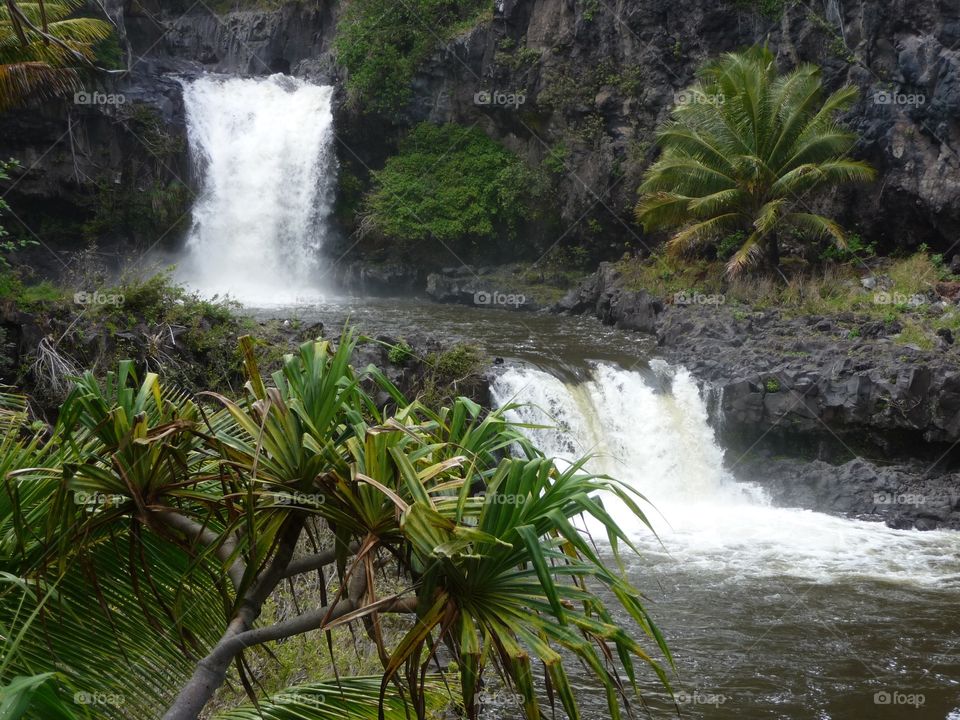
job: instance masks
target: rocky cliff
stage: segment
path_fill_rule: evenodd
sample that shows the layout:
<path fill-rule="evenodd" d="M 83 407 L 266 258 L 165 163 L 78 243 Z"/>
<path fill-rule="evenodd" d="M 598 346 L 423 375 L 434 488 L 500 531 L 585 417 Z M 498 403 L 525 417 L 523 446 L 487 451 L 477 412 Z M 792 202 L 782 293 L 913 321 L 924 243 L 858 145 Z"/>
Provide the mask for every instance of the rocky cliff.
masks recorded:
<path fill-rule="evenodd" d="M 626 246 L 641 251 L 657 239 L 645 237 L 631 216 L 639 177 L 656 153 L 652 134 L 705 58 L 752 43 L 768 42 L 786 66 L 807 60 L 821 65 L 831 87 L 854 82 L 863 93 L 848 119 L 863 137 L 857 152 L 881 170 L 879 182 L 825 199 L 846 224 L 882 247 L 927 245 L 952 255 L 960 233 L 960 7 L 950 0 L 812 0 L 808 3 L 701 0 L 677 4 L 663 0 L 498 0 L 493 16 L 437 45 L 438 49 L 415 71 L 411 101 L 387 118 L 341 101 L 338 111 L 338 149 L 345 179 L 360 188 L 391 152 L 405 129 L 422 120 L 476 125 L 537 166 L 550 157 L 563 224 L 553 240 L 589 247 L 597 257 L 618 255 Z M 142 196 L 179 178 L 189 185 L 176 83 L 169 75 L 209 71 L 248 74 L 287 72 L 341 85 L 346 78 L 332 51 L 342 4 L 329 2 L 257 3 L 252 10 L 242 1 L 205 4 L 112 1 L 106 7 L 119 28 L 133 72 L 108 78 L 106 88 L 125 94 L 154 113 L 166 135 L 181 143 L 148 178 L 131 166 L 149 166 L 155 154 L 121 123 L 113 107 L 66 104 L 3 119 L 0 153 L 20 158 L 31 171 L 10 194 L 14 203 L 43 203 L 45 215 L 71 220 L 96 213 L 97 195 L 105 182 L 134 187 Z M 452 257 L 437 258 L 438 266 L 452 264 Z M 350 231 L 354 218 L 340 216 Z M 61 237 L 41 238 L 56 246 Z M 138 238 L 131 230 L 120 241 Z"/>
<path fill-rule="evenodd" d="M 565 216 L 563 240 L 615 251 L 627 244 L 639 249 L 652 243 L 633 222 L 631 212 L 640 175 L 656 153 L 652 135 L 704 59 L 750 44 L 767 41 L 786 66 L 808 61 L 821 65 L 831 88 L 849 82 L 861 88 L 861 99 L 847 119 L 863 138 L 856 152 L 880 169 L 880 182 L 826 200 L 844 221 L 881 247 L 910 246 L 923 242 L 946 252 L 960 239 L 960 29 L 960 5 L 944 0 L 814 0 L 809 3 L 764 3 L 772 15 L 758 13 L 761 3 L 713 0 L 680 3 L 655 0 L 608 2 L 593 0 L 503 0 L 494 17 L 443 46 L 416 74 L 413 99 L 400 115 L 403 125 L 426 119 L 476 124 L 536 165 L 552 152 L 562 160 L 558 205 Z"/>
<path fill-rule="evenodd" d="M 616 327 L 655 334 L 663 355 L 683 365 L 716 391 L 715 419 L 727 446 L 744 450 L 761 445 L 773 451 L 832 460 L 847 460 L 861 453 L 877 457 L 909 457 L 926 459 L 932 464 L 953 462 L 954 447 L 960 439 L 960 353 L 950 332 L 941 335 L 939 348 L 926 349 L 896 342 L 891 338 L 902 330 L 897 320 L 878 320 L 848 312 L 828 317 L 800 315 L 776 308 L 753 310 L 743 306 L 667 302 L 644 291 L 626 289 L 614 265 L 605 263 L 555 307 L 562 312 L 591 314 Z M 957 311 L 953 301 L 931 297 L 931 307 L 943 306 L 940 312 Z"/>

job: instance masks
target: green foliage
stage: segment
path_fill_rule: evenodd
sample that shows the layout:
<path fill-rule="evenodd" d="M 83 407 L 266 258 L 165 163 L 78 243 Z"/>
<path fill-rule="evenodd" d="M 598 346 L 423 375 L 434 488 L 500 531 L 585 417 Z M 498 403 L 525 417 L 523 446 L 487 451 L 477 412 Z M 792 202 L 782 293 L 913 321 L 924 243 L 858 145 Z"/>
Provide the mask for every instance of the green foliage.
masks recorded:
<path fill-rule="evenodd" d="M 120 45 L 119 40 L 115 33 L 111 35 L 94 46 L 95 60 L 98 66 L 108 70 L 126 69 L 126 65 L 124 56 L 124 52 Z"/>
<path fill-rule="evenodd" d="M 535 202 L 545 191 L 541 178 L 514 155 L 478 130 L 454 125 L 439 126 L 424 123 L 415 127 L 401 144 L 398 154 L 388 159 L 383 169 L 374 173 L 374 184 L 364 203 L 365 221 L 379 235 L 406 247 L 424 243 L 431 254 L 443 253 L 447 247 L 466 259 L 482 252 L 484 257 L 495 255 L 498 247 L 516 253 L 515 241 L 522 223 L 537 212 Z"/>
<path fill-rule="evenodd" d="M 858 96 L 855 88 L 847 85 L 824 98 L 820 69 L 807 64 L 781 75 L 768 48 L 756 47 L 742 53 L 729 53 L 701 68 L 698 82 L 686 91 L 669 121 L 658 130 L 657 140 L 663 149 L 662 157 L 649 169 L 640 188 L 641 199 L 636 209 L 637 220 L 649 231 L 668 228 L 673 233 L 667 246 L 676 254 L 692 254 L 713 246 L 736 231 L 747 237 L 727 263 L 727 272 L 732 276 L 749 267 L 779 264 L 779 236 L 791 232 L 812 241 L 824 237 L 845 248 L 847 235 L 834 220 L 806 211 L 810 194 L 844 184 L 871 180 L 875 173 L 867 164 L 847 157 L 858 137 L 841 126 L 835 117 Z"/>
<path fill-rule="evenodd" d="M 5 256 L 9 253 L 27 246 L 37 244 L 32 240 L 24 239 L 10 240 L 8 231 L 0 224 L 0 270 L 9 268 L 9 264 Z M 12 158 L 7 161 L 0 161 L 0 183 L 9 180 L 9 172 L 19 167 L 19 162 Z M 0 195 L 0 217 L 9 210 L 9 206 L 4 198 Z"/>
<path fill-rule="evenodd" d="M 410 0 L 406 3 L 389 0 L 350 0 L 340 21 L 335 44 L 338 60 L 347 70 L 347 89 L 352 102 L 369 111 L 387 114 L 400 108 L 411 98 L 410 82 L 418 66 L 434 51 L 439 41 L 475 24 L 486 14 L 491 14 L 491 4 L 478 0 Z"/>
<path fill-rule="evenodd" d="M 291 687 L 273 695 L 266 701 L 261 700 L 257 706 L 249 705 L 215 714 L 211 720 L 329 720 L 373 720 L 380 693 L 380 676 L 339 678 Z M 435 676 L 426 677 L 425 686 L 428 712 L 438 713 L 445 709 L 449 702 L 442 679 Z M 409 710 L 401 696 L 394 692 L 386 695 L 383 720 L 410 720 Z"/>
<path fill-rule="evenodd" d="M 498 50 L 495 56 L 495 63 L 506 67 L 515 72 L 519 72 L 524 68 L 533 66 L 541 57 L 542 51 L 537 49 L 526 46 L 526 39 L 522 38 L 518 46 L 511 38 L 505 36 L 498 46 Z"/>
<path fill-rule="evenodd" d="M 23 105 L 32 99 L 64 96 L 81 89 L 81 70 L 93 69 L 98 45 L 113 34 L 113 25 L 100 19 L 78 16 L 86 3 L 82 0 L 46 0 L 42 3 L 24 3 L 17 0 L 9 0 L 0 12 L 0 111 Z"/>
<path fill-rule="evenodd" d="M 847 241 L 845 247 L 840 247 L 834 244 L 829 245 L 820 253 L 820 260 L 825 262 L 829 261 L 836 262 L 848 262 L 876 256 L 876 246 L 875 242 L 865 243 L 859 234 L 852 233 L 847 236 Z"/>
<path fill-rule="evenodd" d="M 722 238 L 717 245 L 717 257 L 722 260 L 728 260 L 743 245 L 747 238 L 746 233 L 738 230 L 731 233 Z"/>
<path fill-rule="evenodd" d="M 599 0 L 584 0 L 582 14 L 582 19 L 587 22 L 592 22 L 596 13 L 599 8 Z"/>
<path fill-rule="evenodd" d="M 391 347 L 388 352 L 388 359 L 391 364 L 398 365 L 405 365 L 411 359 L 413 352 L 411 346 L 402 340 L 395 345 Z"/>
<path fill-rule="evenodd" d="M 419 395 L 421 402 L 429 406 L 440 406 L 451 402 L 460 395 L 469 394 L 467 390 L 480 377 L 485 366 L 485 357 L 481 350 L 475 346 L 464 343 L 459 343 L 448 350 L 430 354 L 424 359 L 426 371 L 422 380 Z"/>
<path fill-rule="evenodd" d="M 546 171 L 554 175 L 558 176 L 566 173 L 566 163 L 569 156 L 569 148 L 562 142 L 551 147 L 543 160 L 543 166 Z"/>
<path fill-rule="evenodd" d="M 483 355 L 477 347 L 467 344 L 461 343 L 446 351 L 428 357 L 428 362 L 432 367 L 439 378 L 444 381 L 450 381 L 465 377 L 476 372 L 483 366 Z"/>
<path fill-rule="evenodd" d="M 24 282 L 20 274 L 13 270 L 5 269 L 0 271 L 0 300 L 10 300 L 18 307 L 28 311 L 32 310 L 47 303 L 63 300 L 65 296 L 64 291 L 48 281 L 30 284 Z"/>
<path fill-rule="evenodd" d="M 92 201 L 93 217 L 83 225 L 83 234 L 89 241 L 96 241 L 106 235 L 120 231 L 126 231 L 154 240 L 183 228 L 189 222 L 190 190 L 177 180 L 166 181 L 155 179 L 143 189 L 132 184 L 118 184 L 105 180 L 97 184 L 97 192 Z"/>
<path fill-rule="evenodd" d="M 780 383 L 778 379 L 774 377 L 770 377 L 765 381 L 764 386 L 766 393 L 776 393 L 780 391 L 781 387 Z"/>
<path fill-rule="evenodd" d="M 6 481 L 0 497 L 0 625 L 5 646 L 0 666 L 0 689 L 13 698 L 17 679 L 58 671 L 65 684 L 104 699 L 93 708 L 99 718 L 153 717 L 182 690 L 200 660 L 205 673 L 188 688 L 205 706 L 232 663 L 261 709 L 235 708 L 212 717 L 318 720 L 407 716 L 396 697 L 411 699 L 410 718 L 438 707 L 439 680 L 424 676 L 435 648 L 448 646 L 461 691 L 450 696 L 471 720 L 479 718 L 478 694 L 490 665 L 520 697 L 528 720 L 542 717 L 545 688 L 538 688 L 533 662 L 543 663 L 549 690 L 570 718 L 581 716 L 566 668 L 577 662 L 603 690 L 613 719 L 639 693 L 641 665 L 670 687 L 663 665 L 673 666 L 665 641 L 619 566 L 601 557 L 576 524 L 583 515 L 602 528 L 616 558 L 633 545 L 597 499 L 616 496 L 646 525 L 640 497 L 625 484 L 583 471 L 583 461 L 560 469 L 504 418 L 513 406 L 489 413 L 464 397 L 437 409 L 406 400 L 376 368 L 352 369 L 355 339 L 348 331 L 335 348 L 328 342 L 306 342 L 268 379 L 254 358 L 252 338 L 240 339 L 246 379 L 241 397 L 183 393 L 153 373 L 135 374 L 132 361 L 122 361 L 102 384 L 88 371 L 75 384 L 51 433 L 31 435 L 23 399 L 0 396 L 0 474 Z M 383 677 L 308 682 L 264 697 L 246 672 L 253 654 L 281 640 L 363 619 L 384 664 Z M 288 578 L 303 578 L 326 566 L 336 581 L 322 608 L 293 605 L 283 617 L 256 623 L 266 597 Z M 477 353 L 458 347 L 433 359 L 438 373 L 458 375 L 474 365 Z M 377 613 L 394 613 L 406 621 L 398 642 L 385 646 Z M 383 563 L 400 579 L 400 589 L 383 591 L 377 581 Z M 386 410 L 375 404 L 366 389 L 384 390 L 393 400 Z M 325 525 L 326 548 L 305 527 L 308 520 Z M 147 287 L 136 298 L 145 308 L 159 296 Z M 91 715 L 75 702 L 66 719 Z M 33 716 L 59 717 L 36 705 Z"/>

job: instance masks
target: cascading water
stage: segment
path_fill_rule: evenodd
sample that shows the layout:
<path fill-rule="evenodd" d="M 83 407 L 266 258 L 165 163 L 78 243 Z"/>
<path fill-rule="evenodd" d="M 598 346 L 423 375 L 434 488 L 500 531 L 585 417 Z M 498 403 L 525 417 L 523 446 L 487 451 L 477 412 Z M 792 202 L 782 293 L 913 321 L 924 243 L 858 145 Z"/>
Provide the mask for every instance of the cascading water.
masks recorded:
<path fill-rule="evenodd" d="M 223 293 L 250 304 L 270 305 L 318 296 L 324 287 L 316 253 L 324 241 L 325 224 L 331 208 L 336 164 L 333 149 L 332 87 L 315 85 L 280 74 L 266 78 L 244 79 L 205 76 L 184 86 L 191 157 L 200 183 L 200 193 L 193 209 L 193 224 L 178 272 L 179 279 L 206 294 Z"/>
<path fill-rule="evenodd" d="M 763 575 L 800 577 L 816 581 L 835 581 L 839 578 L 878 578 L 930 585 L 960 585 L 960 561 L 957 557 L 957 534 L 949 531 L 921 532 L 892 530 L 881 524 L 844 519 L 805 510 L 772 507 L 759 488 L 738 482 L 724 466 L 724 456 L 708 423 L 707 407 L 694 380 L 686 370 L 653 360 L 650 374 L 624 370 L 607 364 L 594 365 L 588 382 L 569 384 L 544 371 L 526 367 L 510 367 L 494 380 L 491 393 L 498 406 L 511 401 L 530 404 L 510 411 L 516 420 L 555 427 L 527 430 L 544 453 L 566 461 L 590 452 L 595 456 L 588 468 L 621 479 L 646 496 L 653 506 L 648 515 L 663 545 L 624 507 L 613 501 L 606 502 L 612 515 L 653 557 L 666 555 L 690 568 L 697 567 L 732 578 Z"/>

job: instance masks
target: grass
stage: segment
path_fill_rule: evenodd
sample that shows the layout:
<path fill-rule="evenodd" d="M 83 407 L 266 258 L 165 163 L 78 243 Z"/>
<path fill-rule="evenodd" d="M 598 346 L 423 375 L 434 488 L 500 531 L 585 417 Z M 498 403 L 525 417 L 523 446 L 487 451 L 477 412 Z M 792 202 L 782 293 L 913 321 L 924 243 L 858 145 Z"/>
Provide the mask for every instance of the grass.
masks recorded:
<path fill-rule="evenodd" d="M 253 321 L 236 314 L 236 304 L 206 300 L 173 282 L 168 271 L 149 278 L 127 277 L 108 284 L 101 274 L 70 278 L 69 284 L 59 285 L 46 281 L 32 284 L 12 269 L 0 274 L 0 301 L 29 315 L 28 321 L 44 329 L 43 342 L 20 359 L 20 367 L 7 367 L 3 375 L 28 390 L 43 406 L 56 407 L 69 384 L 70 367 L 88 367 L 98 374 L 114 369 L 119 359 L 132 357 L 141 371 L 161 371 L 178 384 L 189 389 L 206 388 L 228 390 L 241 377 L 241 363 L 236 349 L 238 337 L 253 330 Z"/>
<path fill-rule="evenodd" d="M 8 270 L 0 273 L 0 301 L 9 301 L 20 309 L 29 311 L 46 303 L 61 301 L 67 297 L 65 291 L 48 281 L 31 284 L 26 283 L 16 272 Z"/>
<path fill-rule="evenodd" d="M 546 307 L 554 304 L 585 275 L 586 270 L 561 266 L 547 262 L 534 266 L 527 264 L 517 264 L 498 267 L 495 271 L 481 276 L 486 290 L 519 294 L 541 306 Z"/>
<path fill-rule="evenodd" d="M 482 350 L 475 346 L 464 343 L 460 343 L 445 351 L 428 354 L 424 359 L 426 370 L 421 380 L 418 397 L 426 406 L 437 407 L 448 404 L 459 395 L 470 396 L 481 377 L 486 364 L 486 358 Z"/>
<path fill-rule="evenodd" d="M 723 294 L 726 304 L 735 306 L 734 317 L 744 319 L 751 311 L 777 309 L 786 317 L 854 314 L 860 324 L 866 320 L 898 321 L 904 329 L 894 340 L 899 343 L 929 349 L 937 346 L 936 330 L 943 328 L 960 332 L 960 313 L 956 310 L 939 311 L 930 305 L 927 299 L 939 281 L 959 281 L 944 268 L 942 259 L 922 249 L 907 257 L 872 261 L 869 275 L 878 279 L 878 286 L 872 290 L 864 287 L 860 281 L 869 274 L 861 262 L 832 263 L 814 267 L 785 264 L 782 269 L 786 278 L 753 275 L 732 281 L 725 280 L 723 262 L 700 259 L 689 260 L 660 254 L 644 259 L 626 258 L 616 263 L 625 287 L 633 291 L 644 289 L 669 301 L 679 293 Z M 859 337 L 859 329 L 850 328 L 850 339 Z"/>

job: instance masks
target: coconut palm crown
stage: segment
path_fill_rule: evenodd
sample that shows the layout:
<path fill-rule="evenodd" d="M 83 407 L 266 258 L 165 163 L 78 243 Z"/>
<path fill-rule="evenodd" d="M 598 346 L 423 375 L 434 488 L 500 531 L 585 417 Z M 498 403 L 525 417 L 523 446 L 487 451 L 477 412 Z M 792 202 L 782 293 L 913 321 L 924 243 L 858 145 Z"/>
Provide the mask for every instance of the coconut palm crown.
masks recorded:
<path fill-rule="evenodd" d="M 94 18 L 76 16 L 85 6 L 84 0 L 39 0 L 35 2 L 19 2 L 9 0 L 0 7 L 0 111 L 19 106 L 32 98 L 46 98 L 64 95 L 80 90 L 80 68 L 93 68 L 96 45 L 110 36 L 114 28 L 107 22 Z"/>

